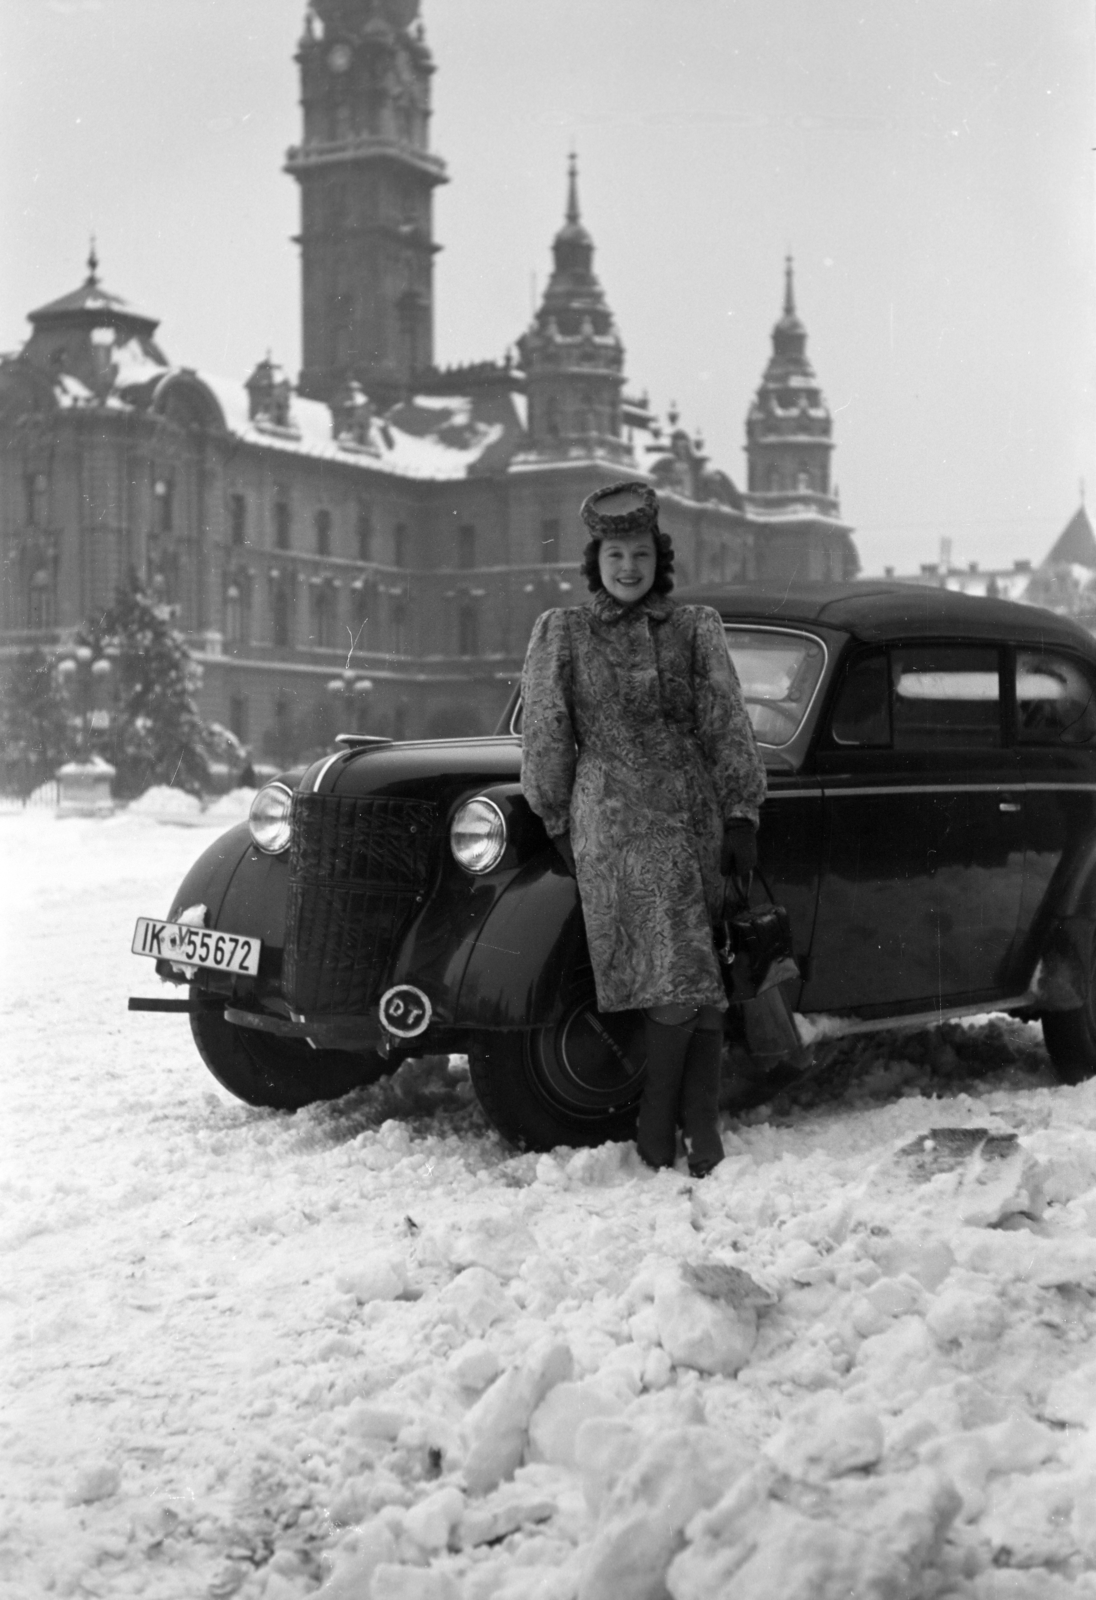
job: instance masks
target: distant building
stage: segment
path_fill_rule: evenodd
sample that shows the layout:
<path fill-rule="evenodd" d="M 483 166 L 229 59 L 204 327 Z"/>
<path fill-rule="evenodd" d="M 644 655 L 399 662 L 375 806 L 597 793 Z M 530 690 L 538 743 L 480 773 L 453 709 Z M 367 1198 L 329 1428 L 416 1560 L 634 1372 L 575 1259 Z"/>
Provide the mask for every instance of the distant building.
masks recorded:
<path fill-rule="evenodd" d="M 951 539 L 942 539 L 939 561 L 921 564 L 918 574 L 898 574 L 889 566 L 884 575 L 903 582 L 1042 605 L 1096 622 L 1096 536 L 1083 501 L 1041 563 L 1035 568 L 1030 558 L 1014 560 L 1009 567 L 982 567 L 975 561 L 964 567 L 953 564 Z"/>
<path fill-rule="evenodd" d="M 303 368 L 297 388 L 268 354 L 242 383 L 172 363 L 157 340 L 158 321 L 104 289 L 93 252 L 81 287 L 29 314 L 33 332 L 20 353 L 0 360 L 0 548 L 4 575 L 0 652 L 60 644 L 132 571 L 176 610 L 203 667 L 202 714 L 232 728 L 261 757 L 282 761 L 326 744 L 339 726 L 403 736 L 477 733 L 493 726 L 520 665 L 533 618 L 548 606 L 581 601 L 579 503 L 594 487 L 622 476 L 646 476 L 658 487 L 681 581 L 853 576 L 859 560 L 830 481 L 833 424 L 809 364 L 788 261 L 783 312 L 773 331 L 773 353 L 747 420 L 748 489 L 741 492 L 672 415 L 664 433 L 645 400 L 626 392 L 624 347 L 593 265 L 594 243 L 580 216 L 576 163 L 570 160 L 564 222 L 553 243 L 553 269 L 540 306 L 511 356 L 442 371 L 433 364 L 433 191 L 447 173 L 428 145 L 431 62 L 415 0 L 313 0 L 298 49 L 304 132 L 285 163 L 301 190 Z"/>

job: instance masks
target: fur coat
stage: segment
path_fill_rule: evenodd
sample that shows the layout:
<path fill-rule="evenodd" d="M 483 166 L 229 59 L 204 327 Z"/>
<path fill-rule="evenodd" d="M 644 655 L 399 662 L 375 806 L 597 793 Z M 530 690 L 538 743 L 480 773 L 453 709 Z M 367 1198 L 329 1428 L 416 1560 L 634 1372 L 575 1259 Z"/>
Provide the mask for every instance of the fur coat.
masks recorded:
<path fill-rule="evenodd" d="M 600 1011 L 617 1011 L 669 1004 L 726 1006 L 726 997 L 711 934 L 724 889 L 719 870 L 723 825 L 738 816 L 756 822 L 766 789 L 765 774 L 717 611 L 650 593 L 634 606 L 623 606 L 602 590 L 583 606 L 546 612 L 535 623 L 523 671 L 522 791 L 552 837 L 570 831 Z"/>

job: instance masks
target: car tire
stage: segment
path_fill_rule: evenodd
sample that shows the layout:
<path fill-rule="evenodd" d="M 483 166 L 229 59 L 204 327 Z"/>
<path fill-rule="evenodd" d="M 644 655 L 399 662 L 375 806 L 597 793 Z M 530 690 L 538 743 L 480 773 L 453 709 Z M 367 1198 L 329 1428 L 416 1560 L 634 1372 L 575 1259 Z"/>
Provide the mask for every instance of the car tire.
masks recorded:
<path fill-rule="evenodd" d="M 1042 1013 L 1044 1042 L 1056 1076 L 1064 1084 L 1077 1085 L 1096 1074 L 1096 976 L 1090 969 L 1089 992 L 1086 1004 L 1075 1009 Z"/>
<path fill-rule="evenodd" d="M 643 1018 L 637 1011 L 598 1015 L 592 990 L 571 999 L 558 1022 L 548 1027 L 478 1034 L 470 1049 L 469 1062 L 473 1086 L 485 1115 L 505 1140 L 520 1149 L 544 1151 L 560 1146 L 591 1146 L 632 1137 L 644 1075 Z"/>
<path fill-rule="evenodd" d="M 378 1080 L 393 1069 L 378 1053 L 314 1049 L 304 1040 L 282 1039 L 225 1022 L 223 998 L 214 998 L 192 986 L 190 1020 L 193 1037 L 200 1055 L 215 1079 L 234 1096 L 250 1105 L 281 1110 L 295 1110 L 315 1102 L 333 1100 Z"/>

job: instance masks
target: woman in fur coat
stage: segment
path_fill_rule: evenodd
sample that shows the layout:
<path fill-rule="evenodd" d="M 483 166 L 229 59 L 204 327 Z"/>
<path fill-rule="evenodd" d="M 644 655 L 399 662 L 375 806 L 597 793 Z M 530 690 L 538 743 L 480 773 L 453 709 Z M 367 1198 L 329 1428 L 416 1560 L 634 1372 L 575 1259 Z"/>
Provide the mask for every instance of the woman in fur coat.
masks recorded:
<path fill-rule="evenodd" d="M 658 498 L 646 483 L 624 481 L 597 491 L 584 502 L 581 515 L 591 534 L 583 562 L 592 598 L 582 606 L 545 612 L 535 623 L 523 671 L 523 792 L 577 880 L 600 1011 L 644 1010 L 648 1070 L 639 1109 L 636 1147 L 652 1167 L 673 1165 L 678 1125 L 682 1127 L 690 1171 L 702 1177 L 723 1158 L 718 1113 L 723 1014 L 727 1003 L 712 932 L 727 872 L 745 876 L 756 864 L 755 832 L 767 782 L 718 613 L 710 608 L 671 601 L 673 558 L 671 541 L 658 527 Z"/>

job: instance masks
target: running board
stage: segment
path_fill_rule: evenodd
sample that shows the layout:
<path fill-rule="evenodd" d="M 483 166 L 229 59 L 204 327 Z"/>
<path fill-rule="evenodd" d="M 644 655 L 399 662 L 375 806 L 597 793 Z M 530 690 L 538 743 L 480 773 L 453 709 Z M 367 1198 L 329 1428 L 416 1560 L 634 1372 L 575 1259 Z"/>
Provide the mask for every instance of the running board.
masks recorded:
<path fill-rule="evenodd" d="M 821 1013 L 793 1014 L 797 1030 L 804 1045 L 810 1045 L 853 1035 L 887 1031 L 909 1031 L 938 1026 L 944 1022 L 967 1017 L 1019 1010 L 1039 1004 L 1039 997 L 1032 989 L 1014 997 L 884 1018 L 865 1019 Z"/>

